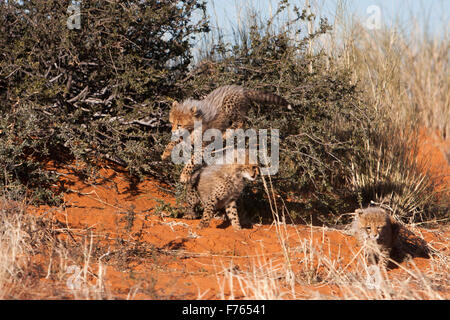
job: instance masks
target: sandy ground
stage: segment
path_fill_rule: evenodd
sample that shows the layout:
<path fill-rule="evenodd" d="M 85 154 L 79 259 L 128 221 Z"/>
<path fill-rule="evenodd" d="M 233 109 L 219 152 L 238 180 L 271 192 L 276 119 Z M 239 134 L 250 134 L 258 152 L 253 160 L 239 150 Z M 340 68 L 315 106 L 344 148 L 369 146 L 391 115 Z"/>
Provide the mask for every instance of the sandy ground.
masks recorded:
<path fill-rule="evenodd" d="M 64 196 L 65 205 L 57 208 L 44 207 L 33 209 L 33 213 L 60 223 L 62 232 L 56 235 L 65 241 L 84 245 L 90 254 L 73 261 L 74 270 L 82 270 L 86 267 L 89 280 L 88 287 L 100 284 L 101 294 L 96 295 L 93 288 L 87 296 L 70 288 L 71 262 L 63 262 L 66 273 L 58 277 L 50 276 L 46 269 L 56 266 L 58 258 L 51 262 L 38 254 L 33 260 L 37 264 L 42 261 L 42 269 L 37 280 L 41 289 L 34 294 L 24 294 L 24 298 L 58 298 L 166 299 L 325 298 L 350 297 L 350 293 L 336 281 L 333 272 L 343 275 L 361 273 L 361 260 L 355 239 L 342 230 L 302 225 L 256 225 L 237 231 L 219 219 L 214 219 L 208 229 L 196 229 L 200 221 L 165 217 L 165 210 L 155 210 L 161 202 L 174 203 L 174 198 L 165 191 L 165 187 L 150 179 L 132 187 L 125 174 L 106 167 L 100 170 L 98 179 L 82 182 L 71 168 L 53 168 L 64 174 L 63 179 L 72 191 Z M 401 280 L 410 276 L 409 270 L 417 269 L 426 274 L 436 272 L 432 259 L 422 252 L 424 241 L 441 255 L 449 256 L 449 228 L 427 229 L 418 227 L 404 230 L 405 237 L 416 245 L 411 259 L 403 257 L 388 272 L 388 278 Z M 422 159 L 432 157 L 433 165 L 432 170 L 440 180 L 440 188 L 449 188 L 450 167 L 445 153 L 450 151 L 450 143 L 436 140 L 431 136 L 423 135 L 421 150 Z M 432 289 L 443 298 L 450 298 L 449 277 L 436 280 Z M 54 289 L 47 291 L 42 289 L 49 286 Z M 429 289 L 423 287 L 424 297 Z M 412 281 L 410 286 L 418 286 Z"/>

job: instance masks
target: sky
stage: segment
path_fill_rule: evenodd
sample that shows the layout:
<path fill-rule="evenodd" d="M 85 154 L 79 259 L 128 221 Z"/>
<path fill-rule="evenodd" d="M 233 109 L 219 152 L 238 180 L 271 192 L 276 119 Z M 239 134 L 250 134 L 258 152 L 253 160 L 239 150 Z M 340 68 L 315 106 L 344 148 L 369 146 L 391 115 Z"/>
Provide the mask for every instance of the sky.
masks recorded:
<path fill-rule="evenodd" d="M 359 16 L 361 21 L 374 22 L 374 14 L 379 13 L 379 21 L 383 24 L 390 26 L 395 22 L 400 22 L 401 27 L 408 28 L 414 25 L 435 35 L 443 34 L 443 29 L 449 31 L 450 7 L 450 0 L 310 0 L 313 12 L 315 10 L 321 12 L 321 15 L 327 17 L 329 22 L 333 23 L 335 15 L 336 9 L 338 3 L 344 3 L 347 8 L 346 12 Z M 274 13 L 278 2 L 277 0 L 207 0 L 208 4 L 208 12 L 211 17 L 211 22 L 218 21 L 220 26 L 231 33 L 231 26 L 236 26 L 239 15 L 244 16 L 245 8 L 250 7 L 255 8 L 263 14 L 270 15 L 271 8 Z M 305 0 L 290 0 L 290 3 L 300 8 L 304 8 Z M 411 17 L 416 17 L 416 24 L 412 23 Z"/>

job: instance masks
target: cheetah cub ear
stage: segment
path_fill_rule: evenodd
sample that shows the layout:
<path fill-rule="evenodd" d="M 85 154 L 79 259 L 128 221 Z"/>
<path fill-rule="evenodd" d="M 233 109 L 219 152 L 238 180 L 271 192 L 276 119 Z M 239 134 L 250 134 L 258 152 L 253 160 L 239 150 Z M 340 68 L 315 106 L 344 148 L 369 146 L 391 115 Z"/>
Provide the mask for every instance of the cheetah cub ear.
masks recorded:
<path fill-rule="evenodd" d="M 193 117 L 200 118 L 202 115 L 202 111 L 200 110 L 195 106 L 191 108 L 191 114 Z"/>

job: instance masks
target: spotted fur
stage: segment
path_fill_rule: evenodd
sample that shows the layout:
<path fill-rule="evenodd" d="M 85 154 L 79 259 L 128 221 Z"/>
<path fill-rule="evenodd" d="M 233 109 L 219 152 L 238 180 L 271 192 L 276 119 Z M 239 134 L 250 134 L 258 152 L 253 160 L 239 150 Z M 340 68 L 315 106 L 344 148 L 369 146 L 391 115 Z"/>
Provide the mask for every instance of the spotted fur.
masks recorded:
<path fill-rule="evenodd" d="M 245 118 L 248 110 L 252 102 L 280 105 L 290 107 L 289 103 L 283 98 L 277 95 L 249 89 L 235 85 L 230 85 L 217 88 L 209 94 L 202 100 L 187 99 L 181 103 L 174 102 L 169 115 L 169 120 L 172 125 L 172 132 L 182 129 L 186 129 L 195 137 L 201 137 L 204 131 L 212 128 L 220 130 L 226 139 L 225 133 L 226 129 L 238 129 L 243 127 Z M 180 182 L 187 183 L 196 167 L 195 163 L 200 163 L 202 153 L 198 153 L 193 155 L 190 161 L 186 164 L 180 177 Z M 166 147 L 161 158 L 164 160 L 169 157 L 174 147 L 180 141 L 171 141 Z M 202 121 L 202 132 L 198 132 L 193 134 L 195 121 Z"/>
<path fill-rule="evenodd" d="M 230 221 L 234 229 L 240 229 L 241 225 L 239 219 L 236 202 L 241 194 L 245 185 L 245 179 L 252 181 L 255 180 L 259 172 L 257 164 L 213 164 L 196 171 L 193 176 L 194 184 L 188 186 L 187 203 L 187 216 L 191 218 L 195 217 L 195 207 L 200 203 L 203 208 L 203 215 L 199 227 L 202 228 L 209 226 L 210 221 L 216 212 L 224 208 L 226 215 Z"/>
<path fill-rule="evenodd" d="M 353 231 L 358 241 L 359 245 L 364 246 L 366 253 L 366 257 L 371 264 L 376 263 L 382 266 L 386 267 L 392 249 L 396 241 L 399 229 L 399 225 L 388 215 L 384 209 L 377 207 L 371 207 L 364 209 L 357 209 L 355 212 L 355 217 L 352 226 Z"/>

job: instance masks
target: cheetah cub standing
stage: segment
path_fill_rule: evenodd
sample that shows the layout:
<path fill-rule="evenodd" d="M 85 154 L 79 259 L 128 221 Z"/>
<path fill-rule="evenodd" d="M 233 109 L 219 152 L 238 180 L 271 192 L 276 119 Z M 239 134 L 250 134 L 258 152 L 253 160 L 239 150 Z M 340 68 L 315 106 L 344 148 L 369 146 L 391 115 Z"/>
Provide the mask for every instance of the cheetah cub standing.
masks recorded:
<path fill-rule="evenodd" d="M 209 226 L 210 221 L 216 211 L 224 209 L 226 214 L 234 229 L 241 229 L 236 202 L 244 189 L 245 183 L 245 179 L 254 181 L 259 173 L 259 169 L 257 164 L 249 164 L 248 158 L 245 164 L 213 164 L 206 167 L 202 168 L 195 172 L 193 178 L 194 182 L 188 195 L 187 203 L 187 207 L 188 214 L 193 212 L 196 205 L 201 203 L 203 207 L 203 215 L 199 227 L 202 228 Z"/>
<path fill-rule="evenodd" d="M 386 267 L 392 249 L 395 243 L 399 229 L 399 225 L 388 215 L 384 209 L 377 207 L 370 207 L 365 209 L 357 209 L 355 212 L 355 217 L 352 226 L 352 230 L 358 241 L 358 244 L 365 247 L 366 251 L 366 257 L 369 263 L 373 264 L 377 263 L 381 266 Z"/>

